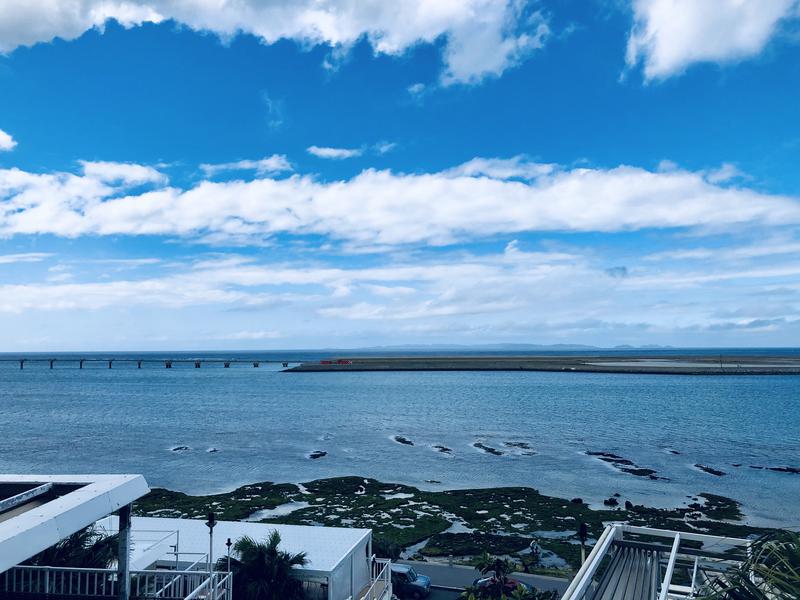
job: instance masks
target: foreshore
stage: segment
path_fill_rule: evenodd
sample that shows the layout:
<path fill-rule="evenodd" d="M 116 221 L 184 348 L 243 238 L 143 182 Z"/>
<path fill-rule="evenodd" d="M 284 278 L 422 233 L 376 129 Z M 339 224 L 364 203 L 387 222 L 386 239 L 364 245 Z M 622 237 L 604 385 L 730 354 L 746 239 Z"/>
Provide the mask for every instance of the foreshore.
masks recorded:
<path fill-rule="evenodd" d="M 591 537 L 597 539 L 607 522 L 618 521 L 639 525 L 736 537 L 757 536 L 769 530 L 745 525 L 738 501 L 706 492 L 687 497 L 685 506 L 668 509 L 658 509 L 634 504 L 618 493 L 606 500 L 604 509 L 592 509 L 580 498 L 566 499 L 544 495 L 529 487 L 427 491 L 411 486 L 352 476 L 316 480 L 301 484 L 267 482 L 247 485 L 226 493 L 194 496 L 164 489 L 156 489 L 136 503 L 135 510 L 138 515 L 204 519 L 209 511 L 215 512 L 218 519 L 306 525 L 372 528 L 378 551 L 386 555 L 433 561 L 453 559 L 468 564 L 483 551 L 506 555 L 524 563 L 530 543 L 535 540 L 543 550 L 539 572 L 566 574 L 579 566 L 580 548 L 577 534 L 581 523 L 586 523 Z"/>
<path fill-rule="evenodd" d="M 800 375 L 800 359 L 796 356 L 760 356 L 752 355 L 730 356 L 700 355 L 672 356 L 633 355 L 593 356 L 551 355 L 547 356 L 445 356 L 339 357 L 328 360 L 305 362 L 284 372 L 406 371 L 540 371 L 565 372 L 685 375 Z"/>

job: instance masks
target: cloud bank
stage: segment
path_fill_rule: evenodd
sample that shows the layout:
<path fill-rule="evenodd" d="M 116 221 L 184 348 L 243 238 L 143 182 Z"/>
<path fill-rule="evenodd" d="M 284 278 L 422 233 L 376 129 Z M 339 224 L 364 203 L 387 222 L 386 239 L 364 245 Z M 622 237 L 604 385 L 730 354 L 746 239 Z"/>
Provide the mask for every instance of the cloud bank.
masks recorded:
<path fill-rule="evenodd" d="M 101 28 L 107 20 L 114 19 L 127 28 L 172 19 L 194 30 L 214 32 L 224 40 L 242 33 L 252 34 L 268 45 L 282 39 L 295 40 L 304 45 L 326 44 L 344 51 L 362 38 L 366 38 L 377 54 L 400 55 L 417 44 L 444 41 L 442 83 L 476 83 L 488 76 L 497 76 L 526 58 L 531 52 L 542 46 L 549 32 L 546 19 L 517 0 L 461 0 L 457 2 L 432 2 L 425 0 L 361 0 L 357 2 L 350 0 L 221 0 L 213 3 L 206 0 L 72 0 L 68 2 L 54 2 L 50 0 L 6 0 L 0 4 L 0 52 L 8 53 L 19 47 L 50 41 L 57 37 L 70 40 L 93 28 Z"/>
<path fill-rule="evenodd" d="M 148 235 L 202 237 L 257 244 L 274 235 L 321 235 L 355 249 L 381 248 L 405 245 L 443 245 L 521 232 L 619 232 L 652 229 L 686 228 L 719 231 L 740 227 L 783 226 L 800 223 L 800 200 L 721 183 L 708 173 L 683 170 L 655 171 L 624 165 L 612 168 L 571 168 L 516 159 L 476 159 L 449 170 L 415 175 L 368 168 L 348 180 L 322 181 L 309 174 L 278 178 L 265 176 L 247 180 L 203 181 L 187 189 L 169 186 L 164 176 L 152 167 L 114 163 L 83 163 L 83 173 L 35 173 L 14 169 L 0 169 L 0 237 L 21 234 L 52 234 L 65 237 L 88 235 Z M 150 184 L 133 190 L 131 184 Z"/>

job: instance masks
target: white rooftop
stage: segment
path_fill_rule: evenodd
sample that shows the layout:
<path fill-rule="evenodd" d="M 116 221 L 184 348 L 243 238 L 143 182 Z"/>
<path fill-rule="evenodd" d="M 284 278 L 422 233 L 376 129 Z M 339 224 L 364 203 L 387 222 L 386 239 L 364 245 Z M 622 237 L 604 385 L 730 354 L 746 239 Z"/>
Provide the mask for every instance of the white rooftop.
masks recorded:
<path fill-rule="evenodd" d="M 293 553 L 305 552 L 309 563 L 302 569 L 328 575 L 361 544 L 372 535 L 370 529 L 305 526 L 232 521 L 218 521 L 213 531 L 214 537 L 213 554 L 214 560 L 227 556 L 226 541 L 229 537 L 234 544 L 239 537 L 248 536 L 257 541 L 264 541 L 276 529 L 281 537 L 281 549 Z M 207 553 L 209 546 L 209 531 L 204 520 L 149 517 L 132 517 L 132 545 L 131 566 L 132 570 L 145 569 L 157 560 L 174 560 L 170 546 L 176 543 L 176 531 L 181 552 Z M 111 516 L 98 521 L 97 526 L 114 533 L 118 527 L 117 517 Z"/>
<path fill-rule="evenodd" d="M 47 549 L 66 537 L 90 525 L 99 519 L 129 504 L 150 491 L 142 475 L 56 475 L 0 474 L 0 485 L 10 489 L 17 488 L 25 491 L 0 500 L 0 573 Z"/>

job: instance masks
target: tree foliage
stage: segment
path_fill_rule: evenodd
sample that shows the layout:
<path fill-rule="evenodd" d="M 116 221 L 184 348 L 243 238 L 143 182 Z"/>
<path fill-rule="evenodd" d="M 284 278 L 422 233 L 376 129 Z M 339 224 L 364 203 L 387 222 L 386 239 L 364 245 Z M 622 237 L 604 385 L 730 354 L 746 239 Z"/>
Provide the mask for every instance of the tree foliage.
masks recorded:
<path fill-rule="evenodd" d="M 65 538 L 53 546 L 39 553 L 27 560 L 24 564 L 41 566 L 105 569 L 111 567 L 118 557 L 118 535 L 106 535 L 98 531 L 93 527 L 88 527 Z"/>
<path fill-rule="evenodd" d="M 293 569 L 308 563 L 305 552 L 294 554 L 279 549 L 281 539 L 278 531 L 273 531 L 265 541 L 258 542 L 247 536 L 238 539 L 234 545 L 231 560 L 231 570 L 233 574 L 233 600 L 301 600 L 304 596 L 302 584 L 294 575 Z M 218 559 L 216 566 L 218 570 L 227 570 L 227 557 Z"/>
<path fill-rule="evenodd" d="M 751 544 L 747 559 L 737 568 L 721 576 L 711 584 L 712 591 L 706 596 L 706 600 L 797 600 L 800 596 L 800 533 L 784 530 L 776 530 L 758 539 Z"/>

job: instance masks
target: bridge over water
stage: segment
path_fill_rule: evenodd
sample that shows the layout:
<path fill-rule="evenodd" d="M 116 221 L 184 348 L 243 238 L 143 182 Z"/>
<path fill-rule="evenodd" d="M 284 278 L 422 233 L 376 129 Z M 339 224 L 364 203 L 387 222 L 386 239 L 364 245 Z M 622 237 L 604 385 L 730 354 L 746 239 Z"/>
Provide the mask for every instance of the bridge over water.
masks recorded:
<path fill-rule="evenodd" d="M 185 365 L 193 366 L 198 369 L 205 365 L 229 368 L 233 365 L 250 365 L 254 368 L 258 368 L 262 365 L 276 364 L 285 369 L 306 362 L 295 358 L 288 360 L 269 358 L 265 359 L 255 358 L 220 358 L 216 357 L 196 358 L 171 358 L 153 357 L 147 358 L 125 357 L 62 357 L 56 358 L 34 357 L 17 357 L 13 358 L 0 358 L 0 362 L 17 363 L 20 369 L 24 369 L 27 364 L 41 364 L 52 369 L 57 365 L 62 366 L 72 366 L 82 369 L 86 366 L 94 366 L 103 365 L 110 369 L 119 364 L 134 366 L 140 370 L 144 365 L 155 365 L 170 369 L 174 366 Z"/>

